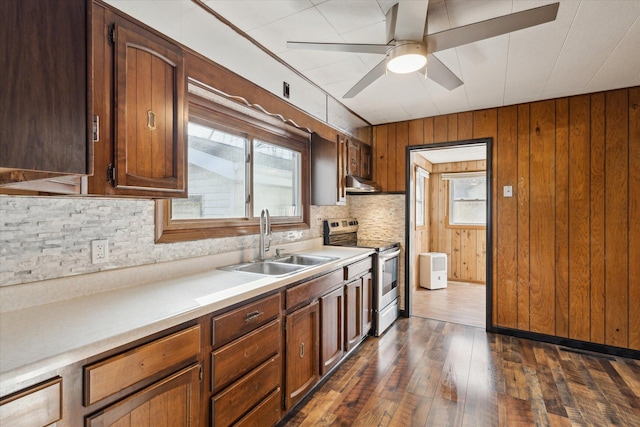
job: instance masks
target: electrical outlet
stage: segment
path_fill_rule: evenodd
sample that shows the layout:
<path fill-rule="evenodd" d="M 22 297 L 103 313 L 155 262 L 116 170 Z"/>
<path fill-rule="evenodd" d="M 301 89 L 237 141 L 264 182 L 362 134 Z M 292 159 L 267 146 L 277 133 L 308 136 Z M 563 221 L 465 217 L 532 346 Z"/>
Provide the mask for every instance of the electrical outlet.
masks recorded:
<path fill-rule="evenodd" d="M 108 240 L 92 240 L 91 243 L 91 248 L 92 264 L 103 263 L 108 262 L 109 249 Z"/>

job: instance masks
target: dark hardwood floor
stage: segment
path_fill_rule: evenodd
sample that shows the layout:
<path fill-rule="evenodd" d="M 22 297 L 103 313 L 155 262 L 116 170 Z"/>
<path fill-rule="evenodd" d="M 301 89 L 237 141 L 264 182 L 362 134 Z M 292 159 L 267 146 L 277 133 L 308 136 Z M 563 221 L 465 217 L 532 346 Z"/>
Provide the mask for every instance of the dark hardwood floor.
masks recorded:
<path fill-rule="evenodd" d="M 564 348 L 554 345 L 489 333 L 480 328 L 417 317 L 399 319 L 381 338 L 368 338 L 311 397 L 302 402 L 282 426 L 500 426 L 640 426 L 640 361 Z"/>

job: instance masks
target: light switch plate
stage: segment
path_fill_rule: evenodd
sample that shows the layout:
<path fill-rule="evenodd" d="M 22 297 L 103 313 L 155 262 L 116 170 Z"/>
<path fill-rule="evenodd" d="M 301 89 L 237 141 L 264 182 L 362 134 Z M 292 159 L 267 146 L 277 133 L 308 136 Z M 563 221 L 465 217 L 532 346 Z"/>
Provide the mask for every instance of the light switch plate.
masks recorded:
<path fill-rule="evenodd" d="M 513 193 L 512 186 L 504 186 L 503 189 L 503 196 L 506 197 L 512 197 L 513 195 Z"/>

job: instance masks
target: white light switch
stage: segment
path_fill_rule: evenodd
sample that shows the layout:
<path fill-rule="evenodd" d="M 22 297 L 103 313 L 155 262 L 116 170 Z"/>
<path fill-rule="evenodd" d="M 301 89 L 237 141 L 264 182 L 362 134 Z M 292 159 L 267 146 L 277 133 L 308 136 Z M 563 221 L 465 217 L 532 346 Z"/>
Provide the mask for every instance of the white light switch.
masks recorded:
<path fill-rule="evenodd" d="M 506 197 L 512 197 L 513 195 L 512 186 L 504 186 L 503 189 L 503 196 Z"/>

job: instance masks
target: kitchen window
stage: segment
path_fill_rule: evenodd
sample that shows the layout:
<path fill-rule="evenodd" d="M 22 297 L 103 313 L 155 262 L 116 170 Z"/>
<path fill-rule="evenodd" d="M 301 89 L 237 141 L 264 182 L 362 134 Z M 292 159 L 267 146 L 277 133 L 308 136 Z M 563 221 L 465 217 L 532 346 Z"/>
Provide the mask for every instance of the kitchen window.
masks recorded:
<path fill-rule="evenodd" d="M 257 234 L 260 214 L 263 208 L 269 209 L 273 231 L 309 228 L 309 138 L 308 134 L 283 123 L 275 118 L 213 95 L 211 100 L 191 93 L 189 107 L 188 144 L 188 198 L 156 202 L 156 241 L 167 242 Z"/>
<path fill-rule="evenodd" d="M 443 174 L 442 179 L 448 181 L 449 187 L 449 200 L 447 212 L 447 225 L 454 227 L 486 227 L 486 172 L 470 172 L 472 173 Z"/>

